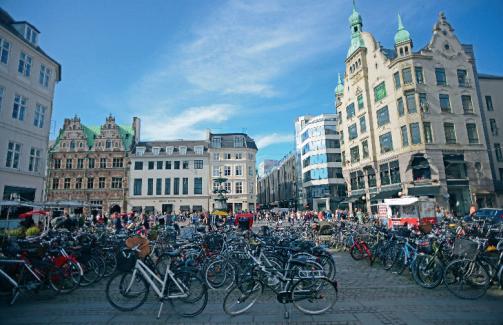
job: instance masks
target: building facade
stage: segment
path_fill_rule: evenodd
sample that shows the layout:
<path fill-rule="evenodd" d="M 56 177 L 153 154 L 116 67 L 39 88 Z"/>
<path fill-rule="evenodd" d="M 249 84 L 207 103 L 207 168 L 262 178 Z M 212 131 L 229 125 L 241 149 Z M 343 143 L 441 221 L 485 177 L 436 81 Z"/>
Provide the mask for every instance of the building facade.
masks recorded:
<path fill-rule="evenodd" d="M 502 150 L 503 142 L 503 129 L 501 132 L 499 127 L 503 127 L 503 76 L 498 76 L 483 74 L 478 74 L 479 80 L 480 94 L 482 102 L 481 108 L 484 115 L 484 124 L 486 142 L 490 160 L 496 198 L 496 202 L 495 206 L 499 207 L 503 207 L 503 154 Z"/>
<path fill-rule="evenodd" d="M 302 204 L 305 208 L 317 210 L 322 210 L 326 209 L 335 210 L 344 199 L 346 188 L 342 172 L 340 143 L 339 136 L 337 129 L 337 114 L 324 114 L 317 116 L 301 116 L 295 121 L 297 157 L 300 157 L 300 163 L 301 173 L 297 173 L 301 178 L 297 180 L 302 183 Z"/>
<path fill-rule="evenodd" d="M 266 159 L 265 159 L 258 164 L 258 169 L 257 176 L 260 178 L 264 177 L 267 174 L 273 169 L 278 166 L 279 162 L 278 160 Z"/>
<path fill-rule="evenodd" d="M 54 90 L 56 85 L 61 79 L 61 65 L 45 53 L 39 45 L 39 31 L 27 21 L 17 22 L 6 12 L 0 8 L 0 192 L 2 199 L 10 199 L 16 197 L 29 201 L 43 201 L 44 194 L 45 170 L 53 105 Z"/>
<path fill-rule="evenodd" d="M 235 212 L 248 210 L 249 211 L 254 211 L 256 207 L 256 194 L 257 188 L 256 179 L 256 159 L 257 147 L 253 139 L 244 133 L 222 133 L 220 134 L 208 133 L 207 137 L 209 144 L 209 148 L 211 172 L 210 194 L 219 187 L 215 179 L 221 177 L 228 179 L 223 185 L 227 191 L 227 202 L 229 210 Z M 216 194 L 211 195 L 210 206 L 212 210 L 214 207 Z"/>
<path fill-rule="evenodd" d="M 266 174 L 258 179 L 258 186 L 257 199 L 261 208 L 264 207 L 296 208 L 297 196 L 297 173 L 296 169 L 297 165 L 296 158 L 296 153 L 292 152 L 279 161 L 277 166 L 272 169 Z"/>
<path fill-rule="evenodd" d="M 161 141 L 139 142 L 131 158 L 130 173 L 130 181 L 131 185 L 129 189 L 128 209 L 137 212 L 144 212 L 148 214 L 161 213 L 200 212 L 209 210 L 210 195 L 209 190 L 209 170 L 210 172 L 208 145 L 208 141 Z"/>
<path fill-rule="evenodd" d="M 336 90 L 336 110 L 339 115 L 341 144 L 344 176 L 349 186 L 349 200 L 351 208 L 358 207 L 368 211 L 376 209 L 376 204 L 387 198 L 403 195 L 424 196 L 435 198 L 437 204 L 459 214 L 465 214 L 472 202 L 479 202 L 484 206 L 493 204 L 493 184 L 481 116 L 480 99 L 475 86 L 476 70 L 472 47 L 460 43 L 443 13 L 438 16 L 430 42 L 417 52 L 413 50 L 413 43 L 399 16 L 393 50 L 383 48 L 370 33 L 362 31 L 362 18 L 354 7 L 349 20 L 351 31 L 351 44 L 345 61 L 346 67 L 343 84 L 340 78 Z"/>
<path fill-rule="evenodd" d="M 133 125 L 121 125 L 117 124 L 114 117 L 109 116 L 102 126 L 89 126 L 82 124 L 80 118 L 76 117 L 65 120 L 62 128 L 54 144 L 49 151 L 48 166 L 47 201 L 78 201 L 83 203 L 84 207 L 88 205 L 100 206 L 103 213 L 121 212 L 127 210 L 128 178 L 131 151 L 139 140 L 140 132 L 140 122 L 139 118 L 133 118 Z"/>

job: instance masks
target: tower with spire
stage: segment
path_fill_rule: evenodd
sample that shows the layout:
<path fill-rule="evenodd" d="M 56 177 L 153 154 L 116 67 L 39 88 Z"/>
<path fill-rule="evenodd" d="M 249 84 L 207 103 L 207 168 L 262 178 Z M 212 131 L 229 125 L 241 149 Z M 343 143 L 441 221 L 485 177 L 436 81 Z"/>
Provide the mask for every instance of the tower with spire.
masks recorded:
<path fill-rule="evenodd" d="M 405 28 L 402 21 L 400 14 L 398 14 L 398 29 L 394 37 L 395 49 L 398 57 L 408 56 L 406 55 L 412 54 L 412 48 L 413 44 L 411 39 L 410 34 Z"/>
<path fill-rule="evenodd" d="M 344 93 L 344 86 L 342 82 L 340 73 L 338 73 L 338 81 L 337 85 L 335 89 L 336 105 L 337 107 L 341 100 L 341 99 Z"/>
<path fill-rule="evenodd" d="M 362 25 L 362 18 L 360 14 L 356 10 L 355 0 L 353 0 L 353 10 L 351 14 L 348 19 L 350 24 L 351 32 L 351 44 L 348 50 L 346 58 L 349 58 L 354 52 L 360 48 L 364 48 L 365 46 L 363 39 L 361 35 L 363 23 Z"/>

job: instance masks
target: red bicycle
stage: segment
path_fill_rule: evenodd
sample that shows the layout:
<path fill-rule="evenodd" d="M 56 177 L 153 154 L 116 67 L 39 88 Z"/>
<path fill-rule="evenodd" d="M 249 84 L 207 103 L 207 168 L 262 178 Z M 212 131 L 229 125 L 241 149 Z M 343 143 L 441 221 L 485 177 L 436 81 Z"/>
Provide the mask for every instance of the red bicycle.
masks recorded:
<path fill-rule="evenodd" d="M 368 236 L 359 234 L 361 235 L 357 235 L 353 242 L 353 244 L 350 248 L 350 254 L 354 260 L 361 260 L 365 258 L 368 258 L 370 266 L 371 265 L 372 265 L 374 258 L 374 257 L 368 244 L 367 245 Z"/>

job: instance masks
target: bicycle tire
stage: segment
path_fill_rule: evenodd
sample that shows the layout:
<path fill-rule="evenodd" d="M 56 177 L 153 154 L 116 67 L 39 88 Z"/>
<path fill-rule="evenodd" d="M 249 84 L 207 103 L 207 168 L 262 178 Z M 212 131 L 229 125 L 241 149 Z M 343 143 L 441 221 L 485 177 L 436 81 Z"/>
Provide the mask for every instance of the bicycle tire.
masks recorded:
<path fill-rule="evenodd" d="M 360 247 L 356 245 L 353 245 L 350 249 L 350 254 L 353 259 L 357 261 L 362 260 L 364 257 L 364 253 Z"/>
<path fill-rule="evenodd" d="M 208 287 L 212 289 L 216 289 L 221 288 L 225 286 L 225 289 L 229 289 L 233 284 L 235 279 L 235 275 L 236 271 L 234 266 L 228 261 L 224 259 L 214 261 L 207 266 L 205 272 L 205 280 Z"/>
<path fill-rule="evenodd" d="M 208 291 L 205 283 L 197 273 L 185 270 L 183 270 L 175 273 L 174 277 L 189 295 L 188 297 L 170 299 L 169 301 L 177 314 L 184 317 L 193 317 L 199 315 L 206 307 L 208 299 Z M 172 280 L 171 280 L 167 287 L 167 292 L 168 296 L 172 291 L 179 292 L 178 288 Z M 195 310 L 185 311 L 183 310 L 191 307 L 195 307 Z M 201 303 L 201 305 L 197 307 L 197 303 Z"/>
<path fill-rule="evenodd" d="M 412 271 L 413 278 L 417 284 L 424 288 L 431 289 L 436 288 L 442 281 L 444 271 L 443 266 L 440 260 L 436 257 L 431 255 L 424 254 L 420 254 L 416 256 L 415 266 L 415 270 Z"/>
<path fill-rule="evenodd" d="M 135 269 L 124 273 L 117 273 L 111 277 L 107 283 L 106 289 L 105 291 L 108 302 L 115 308 L 121 311 L 131 311 L 136 309 L 143 305 L 147 298 L 149 293 L 149 285 L 142 275 L 137 272 L 135 272 Z M 128 306 L 119 299 L 124 299 L 125 302 L 129 302 L 132 304 Z M 134 298 L 140 298 L 135 302 L 131 301 Z M 131 288 L 127 288 L 131 285 Z"/>
<path fill-rule="evenodd" d="M 473 300 L 477 299 L 485 295 L 490 285 L 490 281 L 491 279 L 487 271 L 479 261 L 473 261 L 469 259 L 459 259 L 453 261 L 446 266 L 443 276 L 444 283 L 449 291 L 456 296 L 462 299 Z"/>
<path fill-rule="evenodd" d="M 223 308 L 225 313 L 231 316 L 234 316 L 242 314 L 249 310 L 256 302 L 259 299 L 263 292 L 264 287 L 262 283 L 251 278 L 246 285 L 243 284 L 239 285 L 235 285 L 229 290 L 224 298 L 223 303 Z M 235 311 L 233 306 L 238 306 Z"/>
<path fill-rule="evenodd" d="M 291 289 L 291 298 L 294 306 L 300 311 L 306 314 L 313 315 L 317 315 L 325 312 L 334 306 L 336 302 L 338 292 L 336 282 L 332 282 L 327 278 L 306 278 L 298 281 Z M 320 306 L 316 306 L 314 302 L 321 302 L 319 301 L 324 300 Z M 303 305 L 305 301 L 307 304 Z"/>

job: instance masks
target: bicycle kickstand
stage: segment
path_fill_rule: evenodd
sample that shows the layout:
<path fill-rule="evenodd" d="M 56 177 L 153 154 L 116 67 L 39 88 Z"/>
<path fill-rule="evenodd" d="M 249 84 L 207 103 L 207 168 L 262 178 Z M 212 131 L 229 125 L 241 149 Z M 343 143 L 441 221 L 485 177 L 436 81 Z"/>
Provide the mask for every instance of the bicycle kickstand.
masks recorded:
<path fill-rule="evenodd" d="M 17 299 L 20 293 L 18 286 L 17 288 L 16 286 L 13 290 L 12 298 L 10 302 L 10 305 L 13 305 Z"/>
<path fill-rule="evenodd" d="M 284 319 L 289 319 L 289 311 L 286 303 L 283 303 L 284 309 Z"/>
<path fill-rule="evenodd" d="M 163 307 L 164 303 L 163 300 L 160 304 L 160 306 L 157 317 L 158 321 L 160 318 Z"/>

